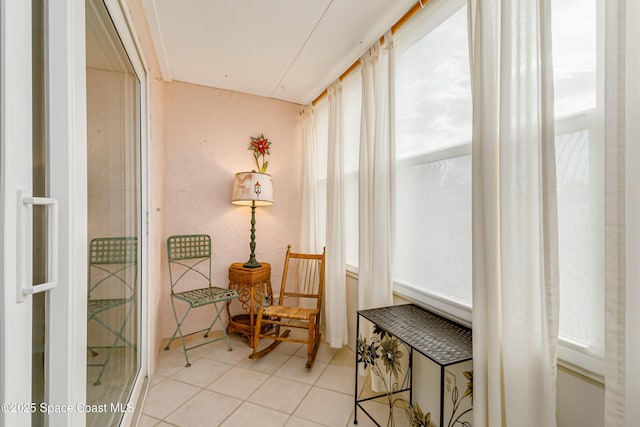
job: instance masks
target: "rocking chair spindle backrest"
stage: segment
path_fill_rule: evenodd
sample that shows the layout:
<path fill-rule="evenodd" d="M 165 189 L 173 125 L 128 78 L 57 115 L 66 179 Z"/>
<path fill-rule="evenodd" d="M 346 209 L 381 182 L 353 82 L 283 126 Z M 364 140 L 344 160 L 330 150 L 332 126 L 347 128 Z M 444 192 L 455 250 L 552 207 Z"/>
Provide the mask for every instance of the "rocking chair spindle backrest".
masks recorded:
<path fill-rule="evenodd" d="M 279 305 L 290 305 L 284 300 L 297 299 L 300 306 L 320 308 L 322 299 L 324 283 L 325 253 L 319 254 L 309 254 L 295 253 L 291 252 L 291 246 L 289 245 L 286 254 L 279 301 Z"/>

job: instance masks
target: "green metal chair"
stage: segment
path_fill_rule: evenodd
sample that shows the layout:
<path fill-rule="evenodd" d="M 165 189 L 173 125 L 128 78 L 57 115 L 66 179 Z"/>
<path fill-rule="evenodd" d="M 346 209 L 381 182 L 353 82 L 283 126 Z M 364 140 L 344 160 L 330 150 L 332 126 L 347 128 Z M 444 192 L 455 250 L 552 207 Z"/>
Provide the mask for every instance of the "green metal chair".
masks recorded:
<path fill-rule="evenodd" d="M 89 253 L 87 322 L 95 321 L 114 336 L 113 343 L 109 346 L 87 346 L 93 357 L 99 354 L 97 349 L 107 349 L 106 357 L 102 363 L 88 363 L 88 366 L 101 367 L 99 374 L 94 385 L 100 385 L 102 377 L 111 358 L 114 349 L 121 346 L 117 345 L 120 340 L 125 346 L 135 349 L 135 345 L 124 336 L 125 329 L 133 311 L 136 292 L 137 276 L 137 237 L 110 237 L 108 238 L 95 238 L 90 242 Z M 123 307 L 124 315 L 120 324 L 119 316 L 114 323 L 113 316 L 107 320 L 108 314 L 119 307 Z"/>
<path fill-rule="evenodd" d="M 184 337 L 196 334 L 205 331 L 204 337 L 206 338 L 214 325 L 221 317 L 222 312 L 228 301 L 238 298 L 237 291 L 228 289 L 212 286 L 211 275 L 211 239 L 209 235 L 199 234 L 201 235 L 178 235 L 170 236 L 167 240 L 167 249 L 171 290 L 171 300 L 173 311 L 177 326 L 164 350 L 169 350 L 171 344 L 178 334 L 186 357 L 186 367 L 190 367 L 187 351 L 225 338 L 228 350 L 232 350 L 230 342 L 225 327 L 222 328 L 223 336 L 186 348 Z M 182 326 L 187 315 L 191 309 L 205 306 L 213 304 L 216 310 L 216 315 L 209 327 L 185 335 L 182 331 Z M 176 308 L 176 301 L 181 301 L 188 304 L 180 320 Z M 181 288 L 192 288 L 178 292 L 176 287 Z M 194 285 L 201 286 L 194 289 Z"/>

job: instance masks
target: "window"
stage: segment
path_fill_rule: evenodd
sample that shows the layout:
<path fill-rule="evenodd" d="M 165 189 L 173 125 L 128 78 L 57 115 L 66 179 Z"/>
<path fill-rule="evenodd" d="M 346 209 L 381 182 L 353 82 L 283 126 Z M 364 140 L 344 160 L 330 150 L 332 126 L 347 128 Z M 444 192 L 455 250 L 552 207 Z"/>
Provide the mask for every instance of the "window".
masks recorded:
<path fill-rule="evenodd" d="M 558 354 L 564 359 L 595 372 L 601 372 L 602 368 L 588 356 L 602 357 L 604 350 L 604 158 L 603 131 L 603 93 L 602 48 L 602 29 L 597 17 L 603 15 L 603 11 L 597 11 L 599 0 L 552 0 L 552 33 L 554 72 L 555 114 L 558 214 L 560 294 L 560 319 L 559 332 L 562 345 Z"/>
<path fill-rule="evenodd" d="M 431 2 L 428 13 L 418 14 L 396 34 L 396 203 L 394 273 L 394 291 L 464 321 L 471 322 L 472 290 L 471 147 L 472 118 L 466 6 L 463 0 Z M 603 2 L 599 0 L 552 0 L 552 29 L 557 176 L 560 296 L 560 358 L 596 373 L 603 371 L 600 360 L 604 352 L 604 240 L 603 45 Z M 346 253 L 348 265 L 357 267 L 358 221 L 358 156 L 361 96 L 361 73 L 352 73 L 343 83 L 344 112 Z M 326 194 L 326 151 L 327 103 L 324 99 L 317 107 L 318 147 L 324 147 L 318 194 Z M 320 219 L 325 217 L 322 203 Z"/>
<path fill-rule="evenodd" d="M 396 66 L 396 210 L 394 271 L 395 291 L 423 302 L 469 321 L 472 298 L 471 245 L 471 139 L 472 119 L 467 27 L 467 11 L 463 1 L 434 3 L 431 10 L 407 24 L 396 36 L 398 52 Z"/>
<path fill-rule="evenodd" d="M 397 157 L 397 208 L 394 276 L 395 291 L 469 321 L 472 300 L 471 257 L 471 110 L 466 9 L 463 5 L 434 3 L 431 11 L 403 28 L 398 34 L 398 52 L 396 77 Z M 603 110 L 602 29 L 596 18 L 603 15 L 598 0 L 553 0 L 552 5 L 557 178 L 560 288 L 560 357 L 594 372 L 601 372 L 597 360 L 604 352 L 604 199 Z"/>
<path fill-rule="evenodd" d="M 362 81 L 360 72 L 356 70 L 342 81 L 343 91 L 342 95 L 344 168 L 345 256 L 345 260 L 348 269 L 356 270 L 358 265 L 358 177 Z M 315 107 L 316 115 L 316 142 L 318 161 L 317 191 L 318 199 L 317 216 L 319 223 L 319 232 L 323 241 L 326 233 L 327 183 L 327 165 L 329 106 L 328 98 L 324 97 Z"/>

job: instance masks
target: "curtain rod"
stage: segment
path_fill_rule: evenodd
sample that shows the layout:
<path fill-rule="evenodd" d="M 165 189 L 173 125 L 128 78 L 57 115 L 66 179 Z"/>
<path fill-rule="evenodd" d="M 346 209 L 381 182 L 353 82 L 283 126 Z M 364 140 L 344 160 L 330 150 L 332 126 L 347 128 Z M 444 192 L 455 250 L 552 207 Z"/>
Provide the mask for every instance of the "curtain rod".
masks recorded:
<path fill-rule="evenodd" d="M 397 21 L 392 25 L 391 29 L 391 33 L 394 34 L 419 11 L 430 1 L 428 0 L 420 0 L 415 4 Z M 358 58 L 350 67 L 339 76 L 339 80 L 342 81 L 352 72 L 359 66 L 360 61 Z M 312 105 L 316 105 L 327 93 L 327 89 L 326 89 L 321 93 L 312 101 Z M 381 44 L 384 44 L 384 35 L 379 38 Z"/>

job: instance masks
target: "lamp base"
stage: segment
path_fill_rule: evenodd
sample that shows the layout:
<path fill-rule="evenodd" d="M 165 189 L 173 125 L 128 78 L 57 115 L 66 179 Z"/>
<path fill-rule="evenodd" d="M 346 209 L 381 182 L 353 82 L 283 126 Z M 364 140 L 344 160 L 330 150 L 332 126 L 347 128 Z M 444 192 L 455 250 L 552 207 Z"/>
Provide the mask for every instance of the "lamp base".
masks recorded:
<path fill-rule="evenodd" d="M 262 264 L 261 264 L 254 259 L 250 259 L 249 261 L 244 264 L 243 265 L 244 268 L 258 268 L 262 266 Z"/>
<path fill-rule="evenodd" d="M 250 257 L 248 261 L 242 266 L 245 268 L 258 268 L 262 266 L 255 258 L 255 245 L 256 247 L 255 238 L 255 201 L 253 201 L 251 207 L 251 223 L 250 246 Z"/>

